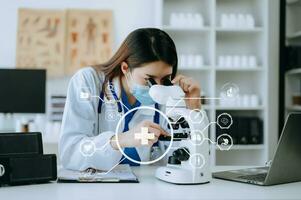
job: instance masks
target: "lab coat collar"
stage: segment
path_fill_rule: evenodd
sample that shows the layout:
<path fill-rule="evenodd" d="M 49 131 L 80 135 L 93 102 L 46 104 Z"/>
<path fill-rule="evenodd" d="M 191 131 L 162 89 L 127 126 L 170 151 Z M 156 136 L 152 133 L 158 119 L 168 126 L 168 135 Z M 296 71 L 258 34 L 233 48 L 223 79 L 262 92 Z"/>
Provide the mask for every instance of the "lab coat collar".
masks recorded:
<path fill-rule="evenodd" d="M 120 78 L 121 77 L 117 76 L 112 79 L 112 83 L 114 88 L 114 90 L 119 99 L 121 98 L 121 85 Z"/>

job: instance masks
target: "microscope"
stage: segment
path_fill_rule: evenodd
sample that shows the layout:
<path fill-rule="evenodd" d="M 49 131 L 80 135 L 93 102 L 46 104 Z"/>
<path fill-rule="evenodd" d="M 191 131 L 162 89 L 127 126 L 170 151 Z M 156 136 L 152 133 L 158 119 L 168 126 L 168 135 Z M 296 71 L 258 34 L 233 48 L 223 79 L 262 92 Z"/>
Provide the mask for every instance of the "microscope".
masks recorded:
<path fill-rule="evenodd" d="M 157 168 L 155 175 L 157 178 L 166 182 L 177 184 L 196 184 L 209 183 L 212 177 L 209 160 L 210 155 L 209 150 L 208 134 L 208 120 L 205 111 L 196 109 L 192 110 L 186 108 L 185 99 L 184 100 L 185 94 L 179 86 L 173 84 L 168 80 L 162 85 L 152 84 L 149 93 L 153 100 L 166 107 L 165 112 L 171 123 L 172 127 L 168 125 L 167 129 L 173 129 L 173 141 L 170 141 L 172 137 L 160 137 L 159 140 L 174 142 L 178 144 L 176 147 L 172 147 L 173 152 L 168 158 L 168 162 L 167 166 Z"/>

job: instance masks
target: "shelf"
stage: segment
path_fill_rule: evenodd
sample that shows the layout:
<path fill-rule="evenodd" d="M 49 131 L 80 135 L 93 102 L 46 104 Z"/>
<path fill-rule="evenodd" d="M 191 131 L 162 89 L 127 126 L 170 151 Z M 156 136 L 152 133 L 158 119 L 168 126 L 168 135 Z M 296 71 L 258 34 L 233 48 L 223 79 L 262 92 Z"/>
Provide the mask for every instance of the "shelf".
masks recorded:
<path fill-rule="evenodd" d="M 178 67 L 178 70 L 185 71 L 197 71 L 202 70 L 200 71 L 205 70 L 210 70 L 213 68 L 209 66 L 204 66 L 200 67 L 189 67 L 191 68 L 187 67 L 183 68 L 185 67 Z"/>
<path fill-rule="evenodd" d="M 163 26 L 163 28 L 162 29 L 166 31 L 176 31 L 174 32 L 182 31 L 191 32 L 189 31 L 196 32 L 203 32 L 210 31 L 210 27 L 198 27 L 200 28 L 194 27 L 179 27 L 167 26 Z"/>
<path fill-rule="evenodd" d="M 262 144 L 258 144 L 256 145 L 233 145 L 230 150 L 230 151 L 233 150 L 262 150 L 264 149 L 264 145 Z M 216 145 L 216 150 L 221 151 L 217 146 Z"/>
<path fill-rule="evenodd" d="M 301 106 L 287 106 L 286 109 L 292 111 L 301 111 Z"/>
<path fill-rule="evenodd" d="M 301 5 L 301 0 L 286 0 L 286 4 L 289 6 L 292 6 Z"/>
<path fill-rule="evenodd" d="M 201 107 L 208 113 L 208 118 L 210 122 L 216 121 L 216 115 L 223 112 L 240 115 L 259 117 L 264 121 L 263 138 L 269 138 L 264 144 L 258 145 L 234 145 L 232 149 L 228 153 L 222 154 L 221 151 L 212 151 L 211 158 L 214 164 L 219 163 L 236 163 L 234 162 L 253 164 L 267 160 L 265 152 L 270 141 L 274 141 L 274 136 L 269 133 L 270 125 L 267 113 L 267 104 L 263 103 L 253 107 L 249 107 L 235 106 L 240 104 L 231 104 L 224 106 L 219 105 L 219 96 L 222 86 L 229 82 L 239 85 L 242 94 L 248 93 L 258 95 L 260 102 L 266 102 L 268 95 L 265 94 L 269 87 L 269 83 L 266 76 L 270 66 L 265 65 L 269 63 L 266 54 L 268 50 L 266 34 L 268 30 L 268 25 L 266 22 L 268 18 L 268 5 L 270 4 L 268 0 L 220 0 L 214 1 L 208 0 L 204 1 L 192 0 L 188 2 L 177 0 L 159 0 L 158 7 L 157 21 L 158 26 L 170 34 L 176 45 L 179 55 L 202 55 L 203 59 L 204 67 L 197 67 L 193 66 L 188 68 L 187 65 L 179 65 L 178 69 L 181 74 L 189 76 L 198 81 L 207 96 L 213 98 Z M 247 28 L 237 27 L 225 28 L 220 25 L 221 14 L 232 14 L 236 14 L 241 13 L 246 14 L 250 14 L 254 17 L 255 23 L 255 28 Z M 198 13 L 202 15 L 204 19 L 204 27 L 199 26 L 194 28 L 178 26 L 175 24 L 170 25 L 170 18 L 172 13 Z M 234 67 L 242 65 L 232 65 L 227 67 L 218 65 L 218 60 L 220 55 L 237 55 L 256 56 L 258 66 L 246 67 Z M 210 136 L 215 139 L 216 133 L 215 128 L 210 128 Z M 231 151 L 241 149 L 244 151 Z M 188 62 L 180 62 L 183 64 Z"/>
<path fill-rule="evenodd" d="M 215 71 L 260 71 L 264 69 L 261 67 L 254 67 L 250 68 L 252 67 L 246 68 L 235 68 L 233 67 L 234 68 L 219 67 L 214 68 L 217 70 Z"/>
<path fill-rule="evenodd" d="M 218 32 L 247 32 L 245 33 L 251 32 L 249 33 L 256 32 L 261 32 L 262 30 L 262 28 L 261 27 L 249 28 L 245 28 L 241 29 L 237 28 L 227 28 L 217 27 L 214 29 Z"/>
<path fill-rule="evenodd" d="M 293 75 L 300 74 L 301 76 L 301 68 L 295 68 L 297 69 L 292 69 L 286 72 L 286 75 Z"/>
<path fill-rule="evenodd" d="M 216 108 L 214 109 L 219 110 L 243 110 L 241 111 L 250 110 L 262 110 L 265 108 L 262 106 L 251 107 L 247 107 L 231 106 L 227 107 L 229 106 L 218 106 L 220 105 L 214 107 Z"/>
<path fill-rule="evenodd" d="M 295 39 L 301 39 L 301 31 L 297 31 L 291 34 L 286 36 L 286 39 L 292 40 Z"/>

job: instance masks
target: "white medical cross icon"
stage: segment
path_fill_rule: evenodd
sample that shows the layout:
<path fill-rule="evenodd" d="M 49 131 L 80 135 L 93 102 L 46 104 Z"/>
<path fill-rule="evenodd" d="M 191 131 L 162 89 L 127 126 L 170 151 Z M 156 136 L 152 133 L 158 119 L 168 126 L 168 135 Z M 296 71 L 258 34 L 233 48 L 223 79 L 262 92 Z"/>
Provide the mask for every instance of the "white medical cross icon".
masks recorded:
<path fill-rule="evenodd" d="M 140 139 L 141 141 L 141 145 L 146 145 L 148 144 L 148 140 L 151 140 L 155 138 L 155 134 L 153 133 L 148 133 L 148 128 L 146 127 L 141 127 L 141 132 L 139 133 L 135 133 L 135 139 Z"/>

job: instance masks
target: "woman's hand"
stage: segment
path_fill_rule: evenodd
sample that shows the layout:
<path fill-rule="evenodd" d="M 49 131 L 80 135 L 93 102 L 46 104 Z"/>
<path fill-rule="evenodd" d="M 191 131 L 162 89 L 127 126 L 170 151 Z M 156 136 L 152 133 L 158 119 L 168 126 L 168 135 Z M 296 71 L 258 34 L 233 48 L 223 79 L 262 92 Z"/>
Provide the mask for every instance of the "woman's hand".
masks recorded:
<path fill-rule="evenodd" d="M 173 84 L 179 84 L 179 85 L 183 90 L 185 93 L 185 98 L 188 98 L 186 99 L 185 100 L 186 104 L 189 109 L 200 109 L 201 107 L 201 102 L 200 95 L 201 91 L 200 86 L 195 80 L 190 77 L 187 77 L 183 75 L 177 75 L 172 81 Z"/>
<path fill-rule="evenodd" d="M 121 148 L 128 147 L 136 147 L 143 146 L 140 139 L 135 138 L 135 134 L 140 133 L 141 133 L 141 128 L 146 128 L 148 129 L 148 133 L 152 133 L 154 134 L 154 138 L 152 139 L 148 139 L 148 143 L 145 145 L 150 146 L 151 146 L 158 141 L 159 136 L 162 135 L 168 136 L 169 134 L 158 125 L 150 121 L 143 121 L 128 131 L 123 133 L 118 134 L 118 141 Z M 111 145 L 114 149 L 118 150 L 117 142 L 116 140 L 116 136 L 111 137 Z"/>

